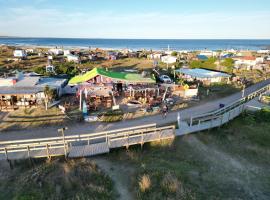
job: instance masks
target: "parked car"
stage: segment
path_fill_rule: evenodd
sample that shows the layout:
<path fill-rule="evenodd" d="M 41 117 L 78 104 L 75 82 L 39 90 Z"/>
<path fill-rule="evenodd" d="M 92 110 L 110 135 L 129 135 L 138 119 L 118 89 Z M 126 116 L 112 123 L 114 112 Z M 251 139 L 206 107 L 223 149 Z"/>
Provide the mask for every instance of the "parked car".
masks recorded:
<path fill-rule="evenodd" d="M 162 81 L 160 82 L 167 83 L 172 83 L 172 81 L 170 77 L 166 75 L 162 75 L 158 78 Z"/>

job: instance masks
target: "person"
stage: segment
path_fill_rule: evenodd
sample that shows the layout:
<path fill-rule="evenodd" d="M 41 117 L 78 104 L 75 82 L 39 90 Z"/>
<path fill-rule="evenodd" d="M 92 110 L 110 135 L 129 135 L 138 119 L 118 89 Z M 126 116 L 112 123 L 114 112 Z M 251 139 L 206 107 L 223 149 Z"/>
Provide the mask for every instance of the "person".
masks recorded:
<path fill-rule="evenodd" d="M 167 116 L 168 111 L 168 107 L 165 103 L 162 109 L 162 114 L 163 118 L 166 118 Z"/>

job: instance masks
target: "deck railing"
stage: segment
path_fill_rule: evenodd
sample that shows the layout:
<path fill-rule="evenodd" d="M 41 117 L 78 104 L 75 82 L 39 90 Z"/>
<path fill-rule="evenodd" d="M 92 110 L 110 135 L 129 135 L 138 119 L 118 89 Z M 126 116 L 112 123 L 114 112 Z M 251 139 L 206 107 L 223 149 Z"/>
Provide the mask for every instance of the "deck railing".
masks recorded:
<path fill-rule="evenodd" d="M 108 146 L 108 148 L 116 148 L 122 146 L 128 147 L 135 144 L 144 144 L 142 143 L 163 139 L 172 138 L 175 134 L 175 126 L 156 127 L 156 124 L 149 124 L 145 125 L 120 129 L 95 133 L 73 135 L 54 137 L 46 138 L 30 139 L 22 140 L 4 141 L 0 142 L 0 159 L 11 159 L 16 156 L 15 153 L 21 153 L 23 158 L 30 157 L 49 157 L 63 155 L 67 155 L 69 151 L 73 146 L 88 145 L 102 143 L 106 143 Z M 167 134 L 165 130 L 169 130 L 171 134 Z M 154 133 L 156 137 L 152 137 Z"/>

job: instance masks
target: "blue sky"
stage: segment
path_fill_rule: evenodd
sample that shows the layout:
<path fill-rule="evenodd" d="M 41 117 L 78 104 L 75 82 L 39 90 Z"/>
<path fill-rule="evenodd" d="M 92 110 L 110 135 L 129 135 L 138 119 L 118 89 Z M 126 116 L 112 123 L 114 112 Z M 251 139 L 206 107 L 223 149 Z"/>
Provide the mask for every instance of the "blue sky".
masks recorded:
<path fill-rule="evenodd" d="M 232 38 L 239 39 L 270 39 L 270 0 L 228 0 L 224 1 L 208 0 L 172 0 L 168 1 L 160 0 L 89 0 L 90 1 L 82 0 L 78 1 L 72 0 L 0 0 L 0 35 L 36 37 L 72 37 L 95 38 L 150 38 L 185 39 L 189 38 L 201 39 Z"/>

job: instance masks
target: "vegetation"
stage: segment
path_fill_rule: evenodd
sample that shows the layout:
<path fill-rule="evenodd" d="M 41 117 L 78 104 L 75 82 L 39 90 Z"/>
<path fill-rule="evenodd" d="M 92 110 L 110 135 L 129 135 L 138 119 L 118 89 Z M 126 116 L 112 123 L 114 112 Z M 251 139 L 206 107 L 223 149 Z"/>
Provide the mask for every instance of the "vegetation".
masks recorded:
<path fill-rule="evenodd" d="M 55 160 L 49 164 L 49 162 L 45 163 L 42 161 L 36 161 L 32 164 L 36 166 L 32 166 L 26 161 L 16 162 L 13 170 L 8 169 L 7 166 L 3 167 L 3 162 L 0 171 L 1 175 L 0 188 L 0 199 L 16 199 L 20 200 L 41 199 L 110 199 L 116 199 L 117 196 L 113 189 L 113 184 L 109 177 L 102 173 L 94 163 L 84 159 L 70 160 L 66 161 L 59 159 L 61 160 Z"/>
<path fill-rule="evenodd" d="M 222 63 L 221 61 L 221 65 L 225 67 L 226 68 L 224 68 L 226 72 L 231 73 L 233 72 L 234 62 L 235 61 L 231 58 L 226 58 Z"/>
<path fill-rule="evenodd" d="M 55 107 L 51 108 L 46 111 L 45 108 L 40 107 L 36 108 L 33 107 L 31 108 L 20 109 L 10 113 L 6 113 L 3 117 L 1 115 L 0 128 L 0 132 L 2 131 L 15 130 L 27 128 L 44 127 L 48 125 L 65 125 L 69 124 L 76 123 L 81 120 L 81 112 L 76 109 L 70 110 L 67 112 L 67 116 L 60 111 L 61 110 Z"/>
<path fill-rule="evenodd" d="M 251 113 L 245 114 L 221 128 L 177 138 L 173 142 L 172 140 L 162 141 L 161 143 L 155 142 L 144 146 L 143 150 L 138 147 L 131 147 L 128 152 L 121 150 L 114 150 L 108 157 L 111 161 L 113 167 L 115 163 L 133 169 L 131 174 L 126 174 L 123 176 L 129 176 L 133 184 L 130 188 L 136 187 L 136 199 L 269 199 L 270 181 L 270 173 L 269 169 L 270 159 L 270 137 L 269 110 L 263 110 L 255 114 Z"/>
<path fill-rule="evenodd" d="M 123 116 L 124 114 L 122 110 L 118 110 L 112 111 L 114 110 L 110 110 L 104 113 L 99 114 L 98 116 L 101 121 L 108 122 L 114 122 L 123 120 Z"/>
<path fill-rule="evenodd" d="M 171 56 L 177 56 L 179 54 L 175 51 L 174 50 L 171 54 Z"/>
<path fill-rule="evenodd" d="M 215 61 L 216 63 L 216 58 L 214 57 L 210 58 L 208 58 L 208 59 L 204 61 L 205 60 L 199 60 L 191 61 L 190 66 L 190 68 L 202 68 L 215 70 L 217 66 L 216 67 Z"/>

